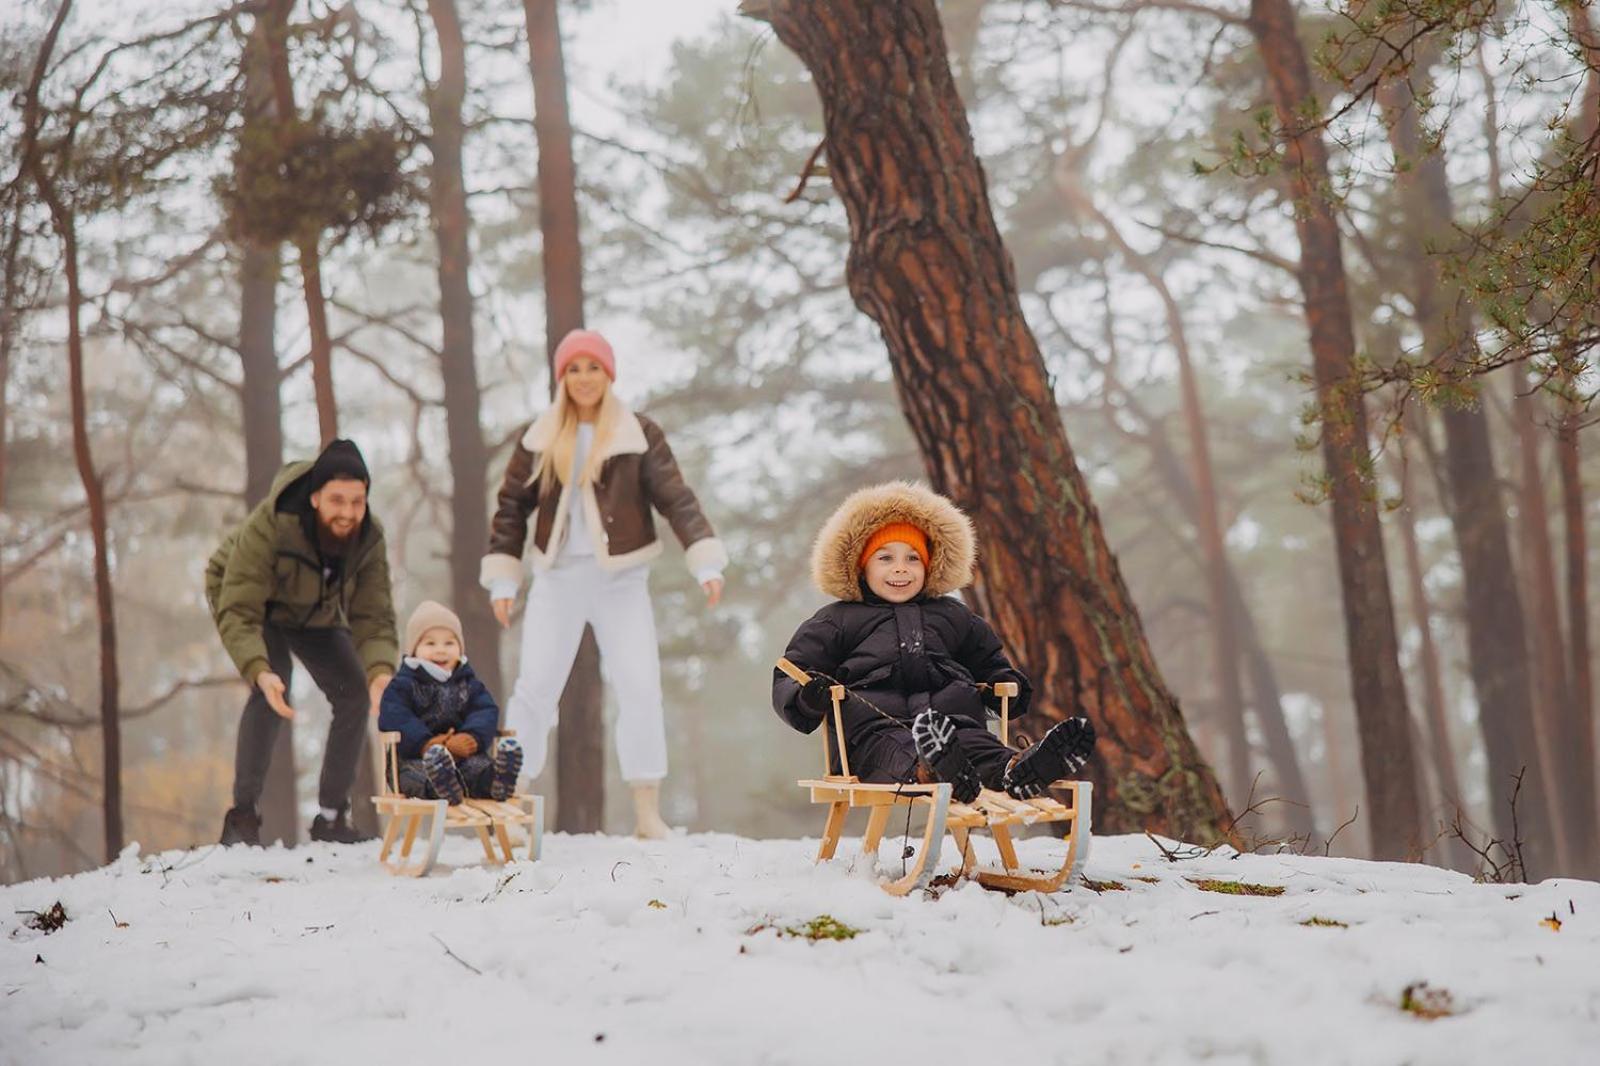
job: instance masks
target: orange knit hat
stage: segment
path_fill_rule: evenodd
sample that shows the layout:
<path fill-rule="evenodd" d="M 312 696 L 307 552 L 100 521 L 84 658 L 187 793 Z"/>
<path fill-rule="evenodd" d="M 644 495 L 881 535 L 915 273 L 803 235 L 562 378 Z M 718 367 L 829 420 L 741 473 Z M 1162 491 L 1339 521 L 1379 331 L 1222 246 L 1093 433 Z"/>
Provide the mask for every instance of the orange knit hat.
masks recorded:
<path fill-rule="evenodd" d="M 886 544 L 898 541 L 909 545 L 918 551 L 924 564 L 931 562 L 928 540 L 926 534 L 916 526 L 906 522 L 891 522 L 879 528 L 868 539 L 858 561 L 858 568 L 864 569 L 869 558 L 880 548 Z"/>

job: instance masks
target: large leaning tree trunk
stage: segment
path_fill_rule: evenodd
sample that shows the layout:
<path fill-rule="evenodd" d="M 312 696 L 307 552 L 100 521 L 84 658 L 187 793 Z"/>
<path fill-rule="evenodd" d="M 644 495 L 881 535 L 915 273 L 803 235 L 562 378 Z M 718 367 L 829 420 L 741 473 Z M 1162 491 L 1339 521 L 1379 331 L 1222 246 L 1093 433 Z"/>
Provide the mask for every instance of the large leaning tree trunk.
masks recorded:
<path fill-rule="evenodd" d="M 1112 832 L 1149 830 L 1188 840 L 1214 841 L 1231 833 L 1231 819 L 1214 775 L 1198 752 L 1155 665 L 1140 621 L 1069 445 L 1039 348 L 1023 317 L 1012 264 L 999 235 L 967 121 L 947 60 L 942 29 L 933 0 L 864 5 L 850 0 L 746 0 L 740 10 L 765 20 L 810 69 L 822 100 L 829 170 L 850 222 L 849 287 L 855 301 L 883 330 L 901 401 L 933 483 L 973 515 L 981 544 L 977 600 L 1037 688 L 1035 735 L 1053 720 L 1085 712 L 1102 736 L 1092 766 L 1098 822 Z"/>
<path fill-rule="evenodd" d="M 1471 407 L 1449 406 L 1440 413 L 1445 432 L 1444 467 L 1449 489 L 1446 500 L 1461 560 L 1470 666 L 1489 766 L 1489 795 L 1499 837 L 1511 840 L 1509 800 L 1519 773 L 1526 772 L 1521 823 L 1529 866 L 1546 870 L 1555 860 L 1559 827 L 1553 828 L 1546 765 L 1537 745 L 1523 606 L 1512 564 L 1506 508 L 1495 466 L 1487 411 L 1479 404 Z M 1449 247 L 1456 226 L 1442 146 L 1427 147 L 1411 79 L 1425 77 L 1428 60 L 1423 58 L 1418 71 L 1382 85 L 1380 94 L 1408 223 L 1401 240 L 1402 255 L 1411 274 L 1411 300 L 1427 352 L 1454 365 L 1470 360 L 1474 347 L 1472 314 L 1464 305 L 1457 287 L 1444 278 L 1442 260 L 1427 253 L 1428 247 Z"/>
<path fill-rule="evenodd" d="M 1322 138 L 1306 53 L 1291 0 L 1252 0 L 1248 24 L 1264 63 L 1283 148 L 1283 174 L 1292 203 L 1301 253 L 1298 272 L 1308 326 L 1346 627 L 1347 646 L 1373 852 L 1380 859 L 1412 858 L 1424 840 L 1405 690 L 1399 665 L 1397 634 L 1379 517 L 1366 472 L 1369 445 L 1366 415 L 1354 363 L 1355 344 L 1338 221 L 1326 192 L 1332 185 L 1326 144 Z"/>
<path fill-rule="evenodd" d="M 524 0 L 534 97 L 541 239 L 546 303 L 547 360 L 551 371 L 551 395 L 559 385 L 554 376 L 554 352 L 565 333 L 584 326 L 584 295 L 575 167 L 557 0 Z M 561 697 L 557 731 L 557 830 L 568 832 L 595 832 L 603 826 L 605 771 L 603 701 L 598 648 L 591 628 L 586 627 L 574 665 Z"/>
<path fill-rule="evenodd" d="M 240 396 L 246 467 L 244 502 L 248 510 L 265 498 L 283 461 L 284 445 L 281 390 L 282 376 L 276 348 L 277 287 L 282 263 L 279 245 L 246 237 L 240 239 L 240 319 L 237 349 L 241 365 Z M 298 839 L 298 812 L 293 720 L 281 721 L 259 804 L 262 841 L 294 845 Z M 243 51 L 244 75 L 243 124 L 251 133 L 272 122 L 275 114 L 266 26 L 258 18 Z M 242 173 L 236 179 L 243 183 L 253 179 Z"/>
<path fill-rule="evenodd" d="M 452 483 L 450 555 L 451 593 L 477 673 L 494 692 L 501 695 L 500 630 L 478 579 L 479 562 L 489 538 L 487 515 L 488 452 L 481 429 L 481 396 L 475 359 L 474 304 L 469 282 L 471 219 L 465 186 L 463 161 L 466 48 L 455 0 L 429 0 L 428 7 L 440 46 L 440 78 L 427 92 L 431 129 L 430 209 L 439 253 L 438 272 L 442 334 L 440 361 Z"/>

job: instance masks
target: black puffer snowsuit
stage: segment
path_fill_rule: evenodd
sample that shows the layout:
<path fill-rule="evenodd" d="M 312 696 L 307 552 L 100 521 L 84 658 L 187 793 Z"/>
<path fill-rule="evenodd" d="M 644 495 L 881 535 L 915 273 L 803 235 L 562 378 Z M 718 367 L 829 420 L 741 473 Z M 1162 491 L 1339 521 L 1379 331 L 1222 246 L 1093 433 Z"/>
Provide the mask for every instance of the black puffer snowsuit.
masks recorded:
<path fill-rule="evenodd" d="M 1013 718 L 1027 713 L 1032 691 L 1027 678 L 1010 663 L 991 627 L 956 598 L 945 596 L 922 597 L 904 604 L 890 604 L 863 588 L 860 602 L 838 601 L 822 608 L 796 631 L 784 655 L 808 673 L 825 673 L 851 690 L 842 713 L 852 773 L 866 781 L 898 782 L 915 780 L 916 757 L 908 725 L 918 712 L 930 706 L 955 720 L 961 743 L 985 783 L 993 787 L 1013 752 L 986 730 L 986 699 L 976 685 L 1017 682 L 1020 695 L 1009 704 Z M 807 734 L 824 721 L 801 703 L 798 684 L 780 672 L 774 672 L 773 707 L 789 725 Z"/>

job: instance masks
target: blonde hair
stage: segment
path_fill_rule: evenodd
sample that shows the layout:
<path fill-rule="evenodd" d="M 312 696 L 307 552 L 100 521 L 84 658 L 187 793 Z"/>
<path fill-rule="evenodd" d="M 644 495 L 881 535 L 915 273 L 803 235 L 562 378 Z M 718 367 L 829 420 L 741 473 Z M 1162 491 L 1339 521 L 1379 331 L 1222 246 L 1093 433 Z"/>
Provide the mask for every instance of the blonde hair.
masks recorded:
<path fill-rule="evenodd" d="M 577 446 L 579 415 L 577 406 L 570 398 L 564 381 L 558 384 L 554 407 L 554 416 L 557 426 L 553 439 L 540 456 L 535 476 L 543 487 L 548 487 L 553 479 L 565 485 L 570 475 Z M 583 469 L 578 471 L 577 484 L 581 486 L 593 482 L 597 477 L 602 464 L 601 457 L 621 418 L 622 408 L 608 381 L 595 425 L 594 438 Z"/>

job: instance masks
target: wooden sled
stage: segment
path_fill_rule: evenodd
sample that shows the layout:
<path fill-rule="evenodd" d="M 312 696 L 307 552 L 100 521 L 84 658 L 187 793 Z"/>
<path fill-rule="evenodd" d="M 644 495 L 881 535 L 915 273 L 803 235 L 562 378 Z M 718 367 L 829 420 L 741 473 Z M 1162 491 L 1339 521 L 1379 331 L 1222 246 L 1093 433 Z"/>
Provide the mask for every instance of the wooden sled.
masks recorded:
<path fill-rule="evenodd" d="M 861 782 L 850 773 L 842 723 L 842 705 L 847 693 L 844 685 L 831 687 L 833 732 L 838 743 L 840 774 L 831 773 L 833 760 L 827 723 L 821 728 L 825 772 L 822 778 L 801 780 L 797 783 L 810 791 L 811 802 L 830 805 L 816 861 L 821 862 L 834 857 L 850 809 L 869 809 L 867 829 L 862 841 L 862 852 L 875 857 L 891 816 L 897 805 L 925 810 L 923 835 L 914 864 L 899 878 L 880 883 L 884 890 L 899 897 L 926 886 L 936 872 L 944 835 L 949 832 L 960 851 L 957 875 L 973 877 L 985 886 L 1003 890 L 1055 892 L 1082 872 L 1090 846 L 1092 785 L 1085 781 L 1061 780 L 1051 788 L 1067 792 L 1070 803 L 1049 796 L 1023 801 L 985 788 L 970 805 L 952 800 L 949 784 L 877 784 Z M 1022 868 L 1015 850 L 1012 828 L 1038 824 L 1064 824 L 1067 847 L 1066 857 L 1057 871 L 1036 871 Z M 979 867 L 969 838 L 972 830 L 987 828 L 999 849 L 1001 867 Z M 1013 682 L 993 686 L 1001 700 L 1000 739 L 1009 745 L 1009 702 L 1019 691 Z M 778 668 L 802 685 L 811 677 L 785 658 L 778 659 Z"/>
<path fill-rule="evenodd" d="M 527 858 L 532 861 L 539 859 L 544 819 L 543 796 L 518 793 L 503 801 L 469 798 L 452 807 L 444 799 L 430 800 L 400 795 L 398 746 L 402 735 L 397 732 L 381 732 L 383 794 L 372 797 L 380 816 L 388 816 L 378 861 L 391 873 L 400 876 L 425 877 L 436 863 L 446 829 L 471 829 L 479 838 L 487 863 L 498 866 L 515 859 L 507 827 L 524 826 L 528 836 Z M 408 861 L 420 836 L 423 843 L 423 856 L 416 861 Z M 391 861 L 390 856 L 397 839 L 401 842 L 398 859 Z"/>

